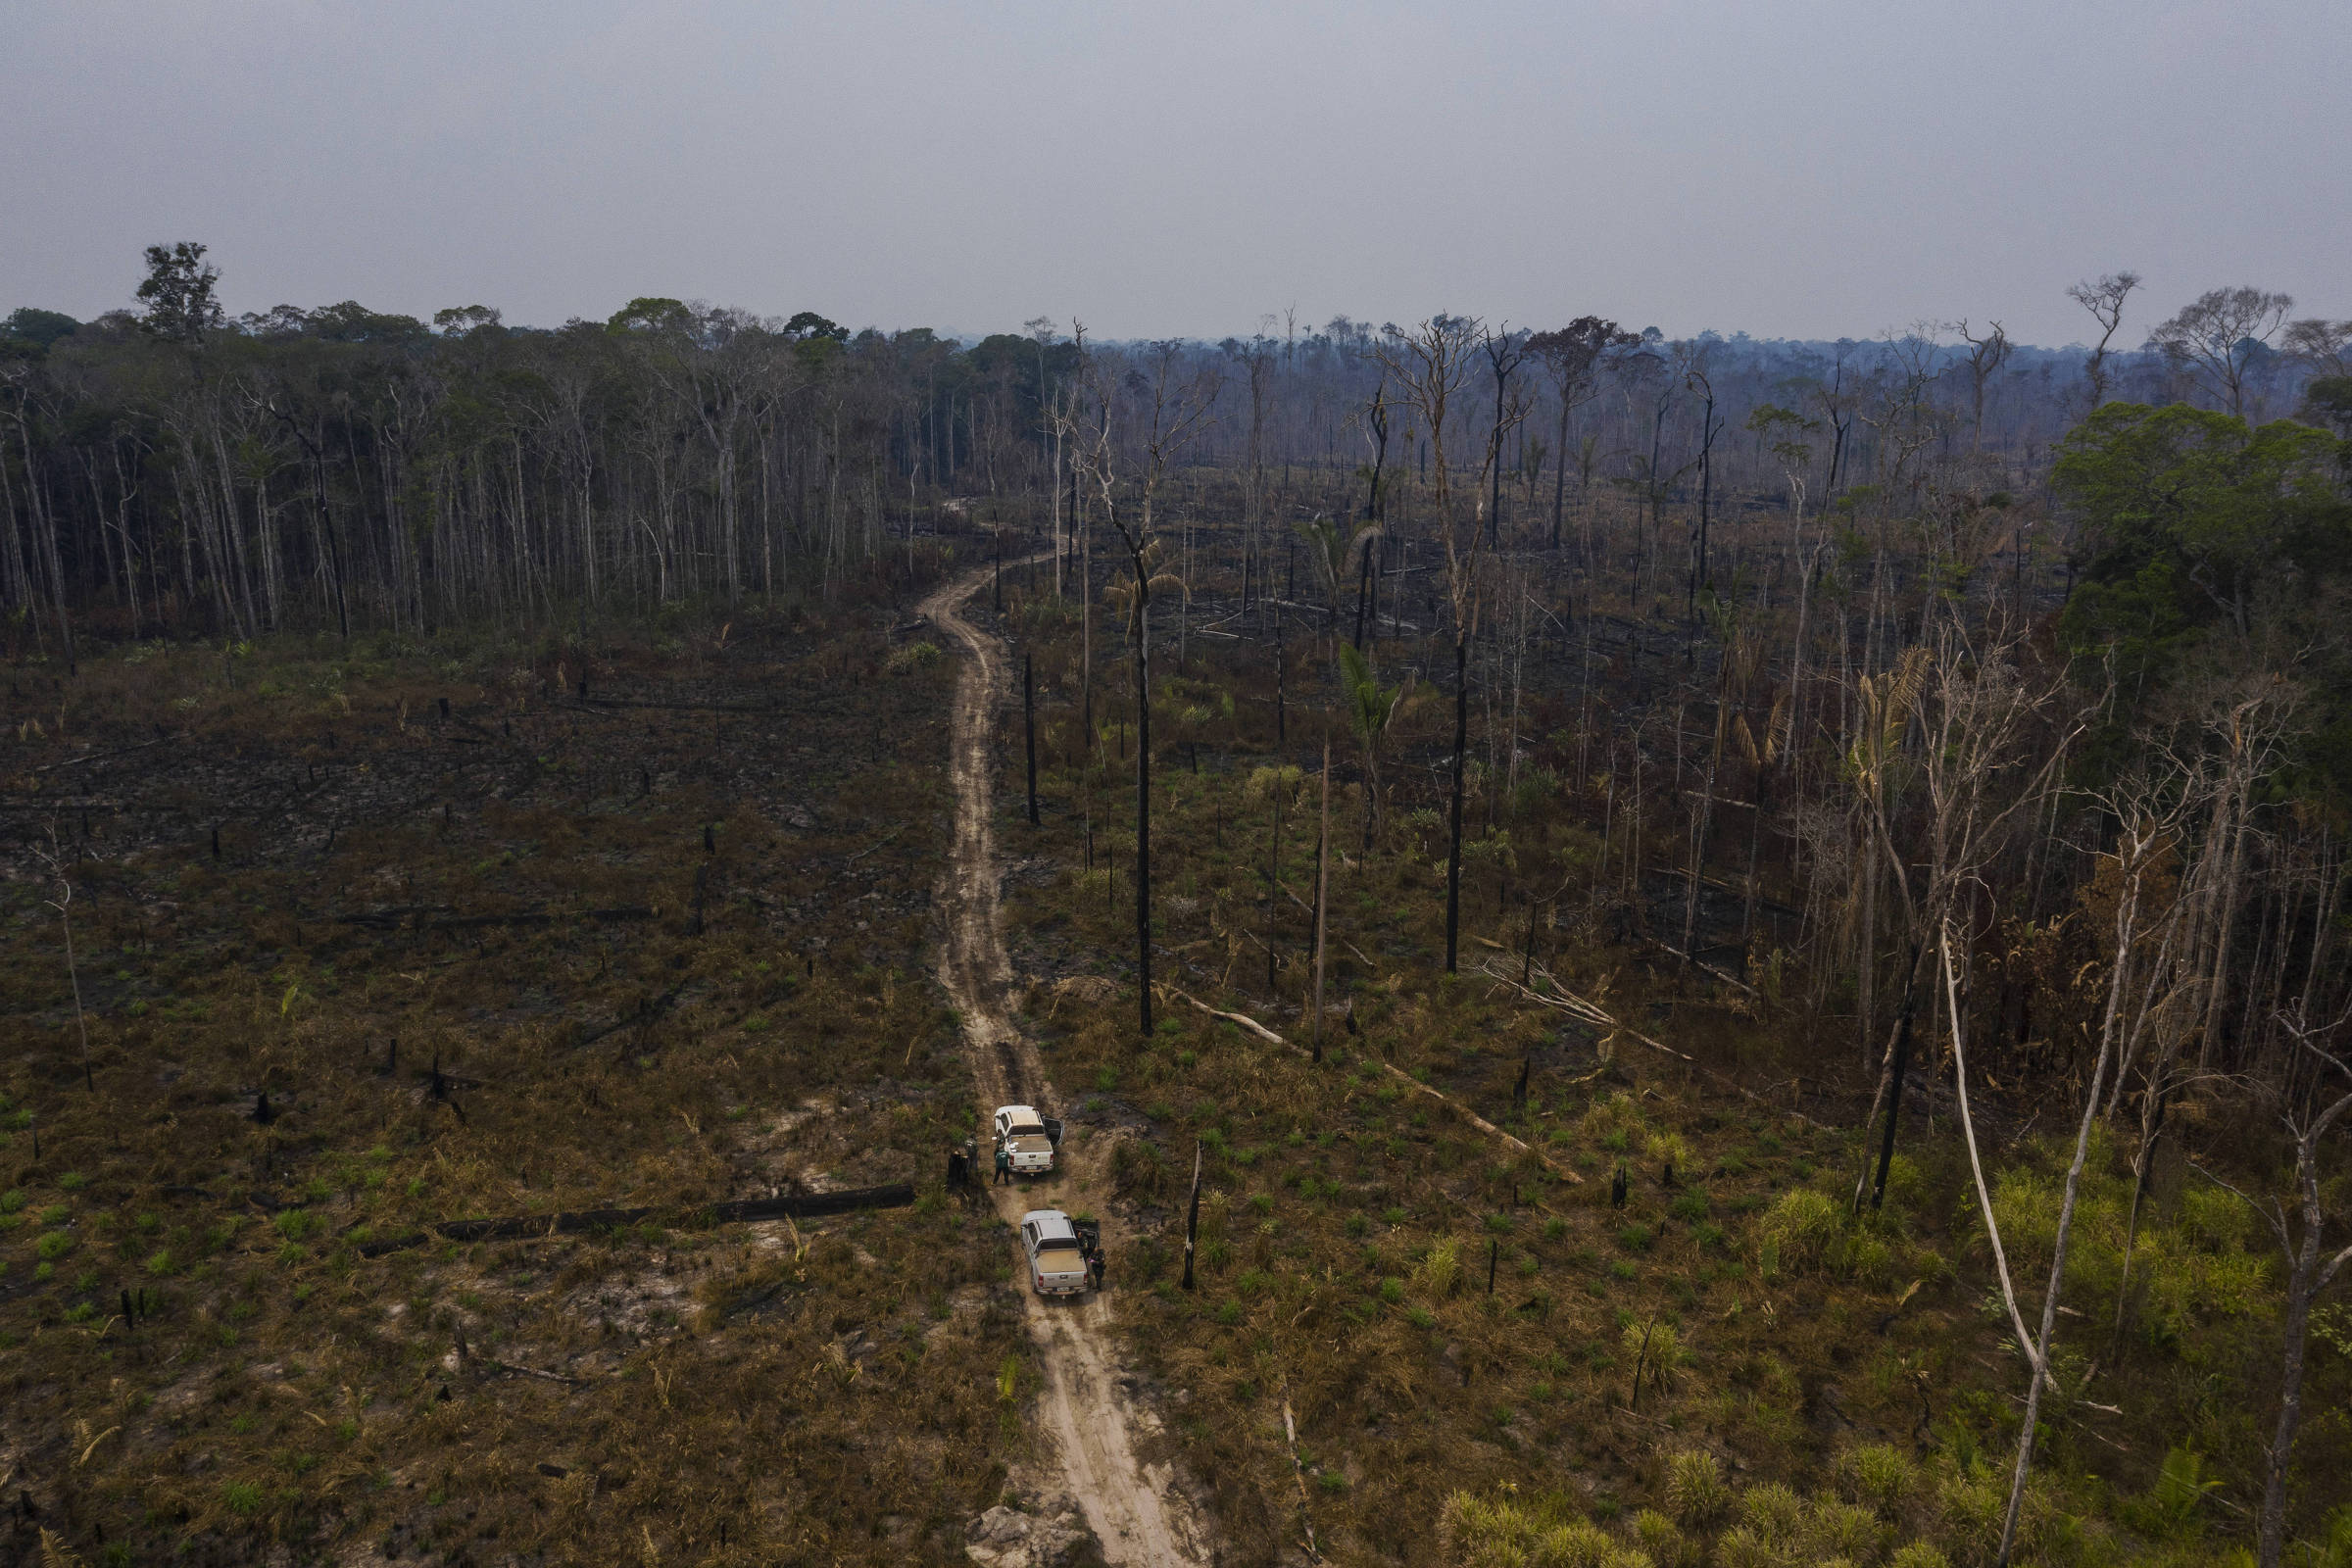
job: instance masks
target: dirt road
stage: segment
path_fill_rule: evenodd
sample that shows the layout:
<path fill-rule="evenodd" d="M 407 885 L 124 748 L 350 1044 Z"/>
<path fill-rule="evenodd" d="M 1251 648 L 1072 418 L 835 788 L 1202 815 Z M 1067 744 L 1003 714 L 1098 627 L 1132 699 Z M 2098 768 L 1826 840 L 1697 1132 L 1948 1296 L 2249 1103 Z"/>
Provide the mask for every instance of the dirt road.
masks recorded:
<path fill-rule="evenodd" d="M 947 928 L 938 973 L 960 1016 L 984 1112 L 1004 1103 L 1030 1102 L 1051 1108 L 1056 1102 L 1034 1049 L 1011 1020 L 1007 1004 L 1012 975 L 999 927 L 1000 867 L 993 833 L 994 735 L 1000 700 L 1009 692 L 1004 645 L 963 618 L 961 609 L 990 576 L 984 569 L 941 589 L 922 604 L 921 612 L 964 654 L 952 712 L 951 768 L 956 799 L 953 854 L 939 895 Z M 1049 1301 L 1023 1290 L 1027 1323 L 1044 1373 L 1038 1412 L 1062 1479 L 1110 1564 L 1159 1567 L 1211 1561 L 1206 1527 L 1173 1484 L 1170 1467 L 1144 1463 L 1134 1435 L 1157 1431 L 1158 1422 L 1125 1393 L 1111 1335 L 1118 1294 L 1114 1287 L 1077 1301 Z M 1084 1130 L 1072 1123 L 1062 1146 L 1062 1160 L 1101 1193 L 1103 1160 Z M 998 1211 L 1011 1225 L 1034 1197 L 1018 1187 L 991 1187 Z M 1115 1265 L 1122 1254 L 1106 1222 L 1106 1248 Z"/>

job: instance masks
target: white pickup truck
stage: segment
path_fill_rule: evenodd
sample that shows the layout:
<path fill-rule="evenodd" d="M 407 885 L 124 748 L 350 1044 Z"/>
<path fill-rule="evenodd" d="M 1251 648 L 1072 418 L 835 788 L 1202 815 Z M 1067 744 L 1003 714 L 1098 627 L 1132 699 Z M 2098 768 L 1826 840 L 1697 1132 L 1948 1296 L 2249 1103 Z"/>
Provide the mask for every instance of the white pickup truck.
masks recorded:
<path fill-rule="evenodd" d="M 1091 1283 L 1085 1245 L 1079 1230 L 1067 1214 L 1054 1208 L 1025 1212 L 1020 1225 L 1021 1239 L 1035 1290 L 1041 1295 L 1082 1295 Z"/>
<path fill-rule="evenodd" d="M 1008 1155 L 1011 1170 L 1016 1174 L 1041 1174 L 1053 1170 L 1059 1130 L 1059 1123 L 1048 1121 L 1033 1107 L 1025 1105 L 1007 1105 L 997 1108 L 994 1119 L 995 1145 Z"/>

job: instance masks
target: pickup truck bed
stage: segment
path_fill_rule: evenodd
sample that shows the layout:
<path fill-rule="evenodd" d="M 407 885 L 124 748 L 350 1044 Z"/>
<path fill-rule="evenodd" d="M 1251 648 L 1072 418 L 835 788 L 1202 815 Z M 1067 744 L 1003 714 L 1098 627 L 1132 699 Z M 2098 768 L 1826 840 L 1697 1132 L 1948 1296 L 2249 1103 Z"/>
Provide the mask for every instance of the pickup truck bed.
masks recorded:
<path fill-rule="evenodd" d="M 1054 1161 L 1054 1147 L 1043 1134 L 1015 1134 L 1007 1137 L 1004 1142 L 1010 1157 L 1012 1169 L 1016 1172 L 1046 1171 L 1052 1169 Z"/>
<path fill-rule="evenodd" d="M 1044 1117 L 1033 1107 L 1025 1105 L 999 1106 L 992 1121 L 995 1145 L 1006 1154 L 1011 1170 L 1017 1174 L 1037 1174 L 1054 1170 L 1060 1128 L 1058 1121 Z"/>
<path fill-rule="evenodd" d="M 1035 1255 L 1033 1266 L 1034 1286 L 1043 1295 L 1082 1295 L 1089 1283 L 1089 1275 L 1083 1254 L 1075 1245 L 1043 1248 Z"/>
<path fill-rule="evenodd" d="M 1021 1242 L 1036 1292 L 1046 1296 L 1076 1296 L 1084 1294 L 1091 1285 L 1081 1234 L 1070 1218 L 1059 1210 L 1033 1210 L 1023 1216 L 1020 1228 Z"/>

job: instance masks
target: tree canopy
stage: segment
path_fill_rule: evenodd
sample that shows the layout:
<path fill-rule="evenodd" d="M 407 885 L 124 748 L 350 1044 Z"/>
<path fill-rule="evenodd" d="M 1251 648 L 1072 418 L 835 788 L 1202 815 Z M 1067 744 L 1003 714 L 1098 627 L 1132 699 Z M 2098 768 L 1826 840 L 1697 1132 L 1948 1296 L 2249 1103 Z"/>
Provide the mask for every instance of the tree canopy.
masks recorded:
<path fill-rule="evenodd" d="M 2161 408 L 2116 402 L 2094 412 L 2061 443 L 2051 484 L 2082 524 L 2082 573 L 2062 612 L 2061 633 L 2077 658 L 2112 660 L 2117 697 L 2113 724 L 2158 722 L 2204 684 L 2269 669 L 2299 680 L 2314 710 L 2308 766 L 2333 797 L 2352 801 L 2352 701 L 2345 697 L 2352 629 L 2344 593 L 2352 578 L 2352 506 L 2341 485 L 2346 444 L 2327 431 L 2284 419 L 2253 428 L 2236 416 L 2176 404 Z"/>

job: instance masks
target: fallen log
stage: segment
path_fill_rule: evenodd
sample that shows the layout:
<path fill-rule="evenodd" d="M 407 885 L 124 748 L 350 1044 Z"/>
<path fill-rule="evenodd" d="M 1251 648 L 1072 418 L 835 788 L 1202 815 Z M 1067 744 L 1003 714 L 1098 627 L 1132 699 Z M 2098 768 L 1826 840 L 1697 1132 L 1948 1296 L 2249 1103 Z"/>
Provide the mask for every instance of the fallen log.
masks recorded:
<path fill-rule="evenodd" d="M 377 929 L 394 929 L 406 921 L 417 916 L 452 912 L 452 907 L 445 906 L 398 906 L 329 916 L 332 922 Z"/>
<path fill-rule="evenodd" d="M 560 916 L 541 907 L 499 913 L 460 914 L 446 906 L 410 906 L 353 912 L 329 917 L 336 923 L 379 930 L 394 930 L 413 922 L 417 930 L 444 931 L 484 928 L 505 925 L 547 926 Z M 605 922 L 649 919 L 656 912 L 648 906 L 627 906 L 577 910 L 577 917 Z"/>
<path fill-rule="evenodd" d="M 1753 999 L 1762 999 L 1757 989 L 1717 966 L 1698 958 L 1692 955 L 1654 938 L 1648 938 L 1650 946 L 1697 969 L 1723 984 L 1731 987 Z"/>
<path fill-rule="evenodd" d="M 592 696 L 587 698 L 570 698 L 560 701 L 556 706 L 587 710 L 615 710 L 630 709 L 680 711 L 706 711 L 727 713 L 771 713 L 785 710 L 780 704 L 734 704 L 701 701 L 665 701 L 651 699 Z"/>
<path fill-rule="evenodd" d="M 907 1182 L 867 1188 L 771 1198 L 728 1200 L 715 1203 L 696 1213 L 707 1213 L 714 1224 L 788 1218 L 816 1217 L 867 1209 L 910 1206 L 915 1200 L 914 1188 Z"/>
<path fill-rule="evenodd" d="M 420 929 L 444 931 L 517 925 L 528 926 L 547 926 L 554 918 L 545 911 L 534 910 L 510 913 L 452 916 L 421 922 Z"/>
<path fill-rule="evenodd" d="M 902 835 L 905 830 L 904 825 L 894 829 L 864 849 L 849 856 L 845 863 L 854 863 L 880 849 Z"/>
<path fill-rule="evenodd" d="M 526 1376 L 569 1386 L 577 1386 L 587 1383 L 587 1379 L 498 1360 L 486 1357 L 479 1357 L 480 1364 L 496 1373 Z"/>
<path fill-rule="evenodd" d="M 1577 1172 L 1557 1162 L 1515 1136 L 1485 1119 L 1461 1102 L 1410 1076 L 1395 1066 L 1384 1061 L 1378 1065 L 1407 1089 L 1434 1098 L 1476 1130 L 1496 1139 L 1530 1156 L 1567 1183 L 1582 1185 L 1584 1178 Z M 1306 1054 L 1306 1051 L 1244 1014 L 1214 1008 L 1173 986 L 1163 986 L 1156 989 L 1221 1020 L 1231 1022 L 1267 1041 Z"/>
<path fill-rule="evenodd" d="M 637 1012 L 619 1017 L 603 1027 L 578 1036 L 572 1043 L 574 1049 L 583 1048 L 632 1025 L 648 1023 L 667 1009 L 684 990 L 687 982 L 681 981 L 644 1005 Z"/>
<path fill-rule="evenodd" d="M 681 1223 L 740 1223 L 786 1218 L 818 1217 L 861 1210 L 911 1206 L 916 1197 L 910 1182 L 833 1192 L 728 1200 L 683 1209 L 643 1206 L 447 1221 L 403 1237 L 368 1241 L 357 1248 L 361 1256 L 373 1257 L 422 1245 L 434 1237 L 461 1242 L 580 1234 L 639 1224 L 664 1213 L 675 1215 Z"/>
<path fill-rule="evenodd" d="M 151 749 L 155 747 L 170 744 L 183 737 L 176 735 L 168 735 L 150 741 L 98 752 L 83 753 L 74 757 L 35 766 L 24 770 L 28 774 L 38 774 Z"/>
<path fill-rule="evenodd" d="M 1607 1030 L 1610 1035 L 1628 1038 L 1677 1059 L 1755 1104 L 1791 1117 L 1813 1127 L 1828 1130 L 1825 1125 L 1793 1109 L 1779 1106 L 1725 1074 L 1703 1065 L 1694 1057 L 1629 1027 L 1598 1006 L 1563 988 L 1541 963 L 1533 966 L 1534 976 L 1545 989 L 1540 991 L 1520 984 L 1491 959 L 1478 970 L 1500 985 L 1537 1004 L 1566 1013 L 1594 1028 Z"/>

